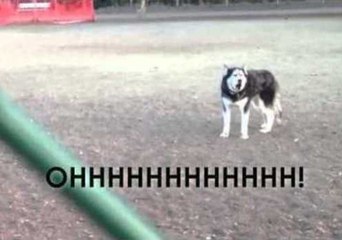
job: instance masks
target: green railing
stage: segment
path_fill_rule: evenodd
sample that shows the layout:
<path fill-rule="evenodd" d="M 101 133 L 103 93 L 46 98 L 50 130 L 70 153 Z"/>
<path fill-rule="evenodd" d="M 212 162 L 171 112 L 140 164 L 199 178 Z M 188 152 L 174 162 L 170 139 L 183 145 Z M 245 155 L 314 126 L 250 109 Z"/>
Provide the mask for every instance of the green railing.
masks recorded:
<path fill-rule="evenodd" d="M 51 168 L 56 166 L 65 169 L 72 167 L 80 167 L 81 163 L 66 149 L 48 134 L 44 131 L 42 127 L 28 118 L 24 112 L 5 94 L 0 89 L 0 137 L 11 147 L 18 153 L 22 155 L 27 162 L 44 174 Z M 106 189 L 97 187 L 89 188 L 90 187 L 82 188 L 78 186 L 71 188 L 69 183 L 67 187 L 62 188 L 62 192 L 75 202 L 83 211 L 87 213 L 115 239 L 132 240 L 160 240 L 162 238 L 155 228 L 146 219 L 142 219 L 136 212 L 117 196 L 113 193 Z M 53 180 L 58 182 L 61 177 L 59 174 L 53 174 Z"/>

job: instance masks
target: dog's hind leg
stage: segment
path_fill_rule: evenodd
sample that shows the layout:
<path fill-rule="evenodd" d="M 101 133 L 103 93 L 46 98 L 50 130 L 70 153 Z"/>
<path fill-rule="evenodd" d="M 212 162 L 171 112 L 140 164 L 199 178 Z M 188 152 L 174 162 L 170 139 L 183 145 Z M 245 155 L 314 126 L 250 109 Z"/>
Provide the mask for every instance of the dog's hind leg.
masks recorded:
<path fill-rule="evenodd" d="M 283 123 L 282 122 L 282 109 L 280 101 L 280 94 L 278 93 L 277 92 L 274 104 L 274 108 L 276 116 L 276 122 L 279 124 Z"/>
<path fill-rule="evenodd" d="M 261 127 L 260 132 L 265 133 L 271 132 L 275 118 L 275 113 L 273 109 L 268 107 L 266 107 L 264 111 L 264 113 L 266 117 L 266 124 L 262 129 Z"/>
<path fill-rule="evenodd" d="M 262 128 L 260 129 L 262 129 L 266 128 L 267 124 L 267 120 L 266 109 L 264 102 L 259 98 L 261 97 L 256 97 L 257 100 L 254 100 L 258 102 L 256 103 L 253 101 L 251 102 L 253 107 L 261 113 L 263 122 L 262 123 L 260 127 Z"/>
<path fill-rule="evenodd" d="M 262 114 L 263 122 L 260 127 L 262 129 L 266 128 L 267 126 L 267 115 L 263 113 Z"/>

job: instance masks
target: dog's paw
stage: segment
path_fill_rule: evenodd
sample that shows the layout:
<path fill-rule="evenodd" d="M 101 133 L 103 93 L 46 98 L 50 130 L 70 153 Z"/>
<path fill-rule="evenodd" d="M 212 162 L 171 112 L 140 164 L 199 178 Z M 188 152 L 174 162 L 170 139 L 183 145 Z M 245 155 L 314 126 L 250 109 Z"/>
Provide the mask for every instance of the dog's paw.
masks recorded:
<path fill-rule="evenodd" d="M 240 137 L 240 138 L 245 140 L 249 138 L 249 136 L 245 134 L 241 134 Z"/>
<path fill-rule="evenodd" d="M 222 132 L 220 135 L 221 138 L 228 138 L 229 137 L 229 133 L 227 132 Z"/>
<path fill-rule="evenodd" d="M 260 128 L 262 129 L 266 128 L 267 124 L 266 123 L 262 123 L 264 124 L 261 124 Z"/>
<path fill-rule="evenodd" d="M 271 132 L 271 129 L 263 128 L 259 130 L 261 133 L 267 133 Z"/>

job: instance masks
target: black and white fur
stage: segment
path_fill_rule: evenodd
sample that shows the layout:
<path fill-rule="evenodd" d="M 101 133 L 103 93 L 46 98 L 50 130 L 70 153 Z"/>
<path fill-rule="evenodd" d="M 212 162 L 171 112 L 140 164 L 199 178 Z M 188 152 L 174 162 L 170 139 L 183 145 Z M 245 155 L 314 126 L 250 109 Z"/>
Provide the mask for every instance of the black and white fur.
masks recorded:
<path fill-rule="evenodd" d="M 272 73 L 267 70 L 247 70 L 246 67 L 229 67 L 224 64 L 224 73 L 221 85 L 221 92 L 223 112 L 223 129 L 220 135 L 221 137 L 225 138 L 229 137 L 230 132 L 231 110 L 231 106 L 235 105 L 239 107 L 241 114 L 241 139 L 249 139 L 248 130 L 248 126 L 250 111 L 250 105 L 252 105 L 262 113 L 263 118 L 263 122 L 261 126 L 260 132 L 267 133 L 271 131 L 275 119 L 280 125 L 282 110 L 280 103 L 279 85 Z"/>

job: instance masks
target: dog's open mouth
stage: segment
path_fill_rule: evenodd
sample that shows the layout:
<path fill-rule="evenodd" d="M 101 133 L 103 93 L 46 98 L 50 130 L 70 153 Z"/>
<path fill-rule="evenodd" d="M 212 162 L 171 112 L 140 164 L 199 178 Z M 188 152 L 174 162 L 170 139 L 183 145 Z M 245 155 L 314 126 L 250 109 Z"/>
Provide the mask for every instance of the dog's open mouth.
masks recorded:
<path fill-rule="evenodd" d="M 239 90 L 240 90 L 241 86 L 241 83 L 239 83 L 236 85 L 236 89 Z"/>

